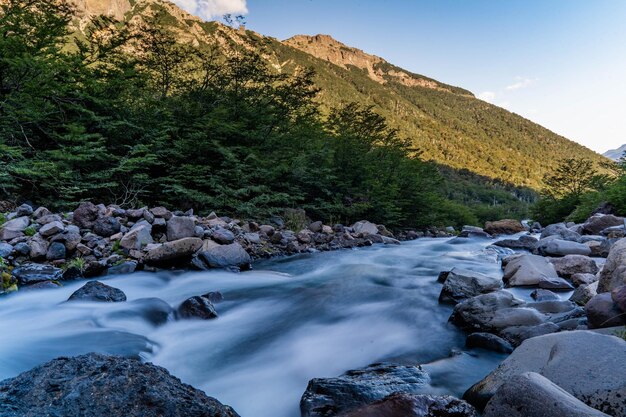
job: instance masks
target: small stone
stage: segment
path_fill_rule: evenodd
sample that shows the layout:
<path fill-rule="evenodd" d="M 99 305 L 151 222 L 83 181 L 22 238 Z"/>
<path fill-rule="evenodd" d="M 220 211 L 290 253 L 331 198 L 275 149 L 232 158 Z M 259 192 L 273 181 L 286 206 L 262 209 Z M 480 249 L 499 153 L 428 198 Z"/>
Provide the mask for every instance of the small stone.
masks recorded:
<path fill-rule="evenodd" d="M 47 237 L 63 232 L 65 228 L 64 227 L 63 223 L 59 221 L 55 221 L 50 223 L 46 224 L 40 228 L 39 233 L 42 237 Z"/>
<path fill-rule="evenodd" d="M 49 247 L 46 255 L 46 259 L 50 261 L 65 259 L 66 257 L 66 249 L 64 244 L 59 242 L 53 242 Z"/>
<path fill-rule="evenodd" d="M 16 211 L 16 215 L 17 217 L 26 216 L 31 216 L 33 213 L 33 208 L 29 205 L 27 204 L 23 204 L 17 208 Z"/>
<path fill-rule="evenodd" d="M 180 318 L 196 318 L 205 320 L 218 318 L 218 316 L 213 305 L 209 299 L 203 296 L 195 296 L 184 301 L 179 307 L 177 311 Z"/>
<path fill-rule="evenodd" d="M 95 221 L 93 228 L 94 233 L 100 236 L 109 237 L 121 231 L 121 225 L 119 221 L 116 217 L 102 217 Z"/>

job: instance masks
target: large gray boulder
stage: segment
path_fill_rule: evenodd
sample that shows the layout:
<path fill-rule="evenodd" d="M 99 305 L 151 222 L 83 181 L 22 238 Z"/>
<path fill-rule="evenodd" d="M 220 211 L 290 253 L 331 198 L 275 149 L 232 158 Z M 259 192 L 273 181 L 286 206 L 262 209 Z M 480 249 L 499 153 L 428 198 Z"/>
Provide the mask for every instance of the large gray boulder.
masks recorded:
<path fill-rule="evenodd" d="M 514 376 L 504 383 L 496 392 L 486 406 L 483 417 L 550 417 L 554 416 L 573 417 L 611 417 L 606 414 L 588 406 L 543 376 L 533 372 L 526 372 Z"/>
<path fill-rule="evenodd" d="M 442 302 L 455 304 L 467 298 L 499 290 L 501 287 L 501 282 L 500 278 L 491 277 L 480 273 L 464 269 L 454 268 L 448 274 L 440 294 L 439 301 Z"/>
<path fill-rule="evenodd" d="M 514 326 L 533 326 L 541 324 L 546 321 L 547 317 L 535 309 L 527 307 L 526 303 L 515 298 L 512 294 L 507 291 L 502 290 L 495 292 L 482 295 L 468 299 L 456 305 L 450 320 L 454 324 L 462 328 L 473 331 L 482 332 L 491 332 L 496 333 L 506 328 Z"/>
<path fill-rule="evenodd" d="M 29 226 L 30 222 L 29 217 L 24 216 L 22 217 L 18 217 L 8 221 L 1 226 L 0 227 L 0 240 L 8 241 L 13 239 L 24 235 L 23 231 Z"/>
<path fill-rule="evenodd" d="M 167 229 L 166 233 L 168 241 L 173 241 L 196 236 L 195 235 L 195 222 L 193 218 L 189 217 L 178 216 L 174 216 L 167 221 Z"/>
<path fill-rule="evenodd" d="M 339 377 L 333 378 L 317 378 L 310 381 L 300 401 L 300 406 L 302 417 L 326 417 L 339 415 L 384 398 L 396 392 L 411 393 L 421 393 L 427 389 L 430 379 L 427 373 L 417 366 L 394 365 L 384 364 L 376 364 L 362 369 L 349 371 Z"/>
<path fill-rule="evenodd" d="M 626 239 L 620 239 L 611 248 L 607 259 L 599 278 L 598 293 L 609 292 L 615 288 L 620 286 L 626 284 Z"/>
<path fill-rule="evenodd" d="M 507 286 L 511 287 L 520 286 L 534 286 L 539 284 L 540 282 L 554 278 L 558 276 L 553 264 L 543 257 L 529 254 L 525 254 L 509 260 L 505 267 L 503 279 Z"/>
<path fill-rule="evenodd" d="M 613 336 L 609 336 L 589 331 L 568 331 L 540 336 L 526 340 L 494 371 L 481 381 L 470 388 L 463 398 L 481 410 L 494 395 L 501 386 L 515 376 L 527 372 L 537 372 L 589 406 L 613 416 L 626 416 L 626 379 L 623 372 L 626 367 L 626 341 Z"/>
<path fill-rule="evenodd" d="M 379 233 L 377 225 L 374 224 L 368 221 L 363 220 L 356 223 L 352 225 L 352 227 L 355 233 L 363 235 L 375 235 Z"/>
<path fill-rule="evenodd" d="M 584 244 L 566 240 L 549 238 L 540 240 L 535 251 L 538 254 L 544 256 L 551 256 L 560 257 L 568 255 L 580 255 L 589 256 L 592 252 L 589 246 Z"/>
<path fill-rule="evenodd" d="M 203 241 L 200 238 L 189 237 L 165 243 L 149 250 L 144 259 L 147 263 L 160 264 L 185 260 L 190 259 L 193 254 L 199 250 L 202 246 Z"/>
<path fill-rule="evenodd" d="M 595 261 L 591 258 L 587 256 L 577 255 L 567 255 L 561 258 L 551 258 L 550 261 L 554 266 L 557 273 L 560 277 L 567 278 L 571 278 L 573 275 L 582 273 L 595 275 L 599 270 L 599 269 Z"/>
<path fill-rule="evenodd" d="M 132 228 L 129 232 L 124 235 L 120 241 L 120 246 L 128 250 L 140 250 L 149 244 L 153 243 L 152 233 L 152 227 L 148 222 Z"/>
<path fill-rule="evenodd" d="M 239 243 L 233 243 L 229 245 L 225 245 L 211 246 L 203 249 L 198 255 L 198 257 L 204 266 L 211 268 L 227 268 L 232 267 L 244 269 L 248 269 L 251 262 L 251 257 Z"/>
<path fill-rule="evenodd" d="M 466 402 L 450 396 L 439 396 L 399 393 L 395 393 L 383 399 L 343 415 L 345 417 L 477 417 L 476 410 Z"/>
<path fill-rule="evenodd" d="M 71 358 L 61 357 L 0 383 L 0 415 L 5 417 L 66 416 L 97 417 L 108 416 L 143 417 L 239 417 L 235 411 L 169 374 L 166 369 L 150 364 L 144 364 L 135 359 L 92 353 Z"/>
<path fill-rule="evenodd" d="M 615 226 L 624 226 L 624 218 L 608 214 L 596 214 L 588 219 L 583 225 L 582 228 L 584 234 L 593 235 L 598 235 L 605 229 Z"/>
<path fill-rule="evenodd" d="M 550 225 L 544 228 L 540 236 L 542 240 L 548 237 L 554 236 L 559 239 L 569 241 L 578 242 L 580 238 L 580 234 L 569 229 L 563 223 L 559 223 Z"/>

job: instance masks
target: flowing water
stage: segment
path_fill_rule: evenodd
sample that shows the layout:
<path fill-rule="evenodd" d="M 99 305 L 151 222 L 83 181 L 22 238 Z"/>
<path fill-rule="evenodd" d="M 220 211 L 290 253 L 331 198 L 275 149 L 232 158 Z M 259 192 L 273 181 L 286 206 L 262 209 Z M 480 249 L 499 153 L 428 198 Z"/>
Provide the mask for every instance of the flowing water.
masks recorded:
<path fill-rule="evenodd" d="M 494 369 L 505 356 L 480 350 L 465 350 L 463 333 L 446 322 L 453 308 L 437 303 L 441 285 L 435 281 L 440 271 L 459 267 L 501 277 L 497 251 L 486 246 L 491 242 L 477 239 L 422 239 L 396 246 L 376 246 L 364 249 L 303 255 L 257 263 L 253 271 L 237 274 L 220 271 L 177 273 L 138 273 L 99 280 L 123 290 L 129 299 L 126 303 L 63 303 L 85 281 L 71 283 L 58 290 L 24 291 L 0 300 L 0 379 L 8 378 L 58 356 L 70 356 L 94 351 L 115 354 L 140 355 L 143 359 L 165 367 L 175 376 L 232 406 L 244 417 L 299 417 L 299 400 L 311 377 L 334 377 L 348 370 L 383 361 L 423 365 L 432 377 L 431 393 L 460 395 L 472 384 Z M 210 291 L 221 291 L 226 299 L 215 306 L 221 317 L 210 321 L 169 319 L 165 324 L 157 325 L 146 319 L 161 299 L 175 307 L 188 297 L 203 294 Z"/>

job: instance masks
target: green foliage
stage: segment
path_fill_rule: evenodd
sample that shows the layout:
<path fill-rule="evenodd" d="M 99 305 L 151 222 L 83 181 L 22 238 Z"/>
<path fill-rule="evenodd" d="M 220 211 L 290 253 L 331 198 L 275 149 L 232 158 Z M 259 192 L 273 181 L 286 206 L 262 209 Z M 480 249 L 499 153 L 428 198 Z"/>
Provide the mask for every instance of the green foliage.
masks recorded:
<path fill-rule="evenodd" d="M 76 257 L 63 265 L 63 270 L 75 269 L 81 272 L 82 274 L 85 270 L 86 266 L 86 261 L 81 257 Z"/>
<path fill-rule="evenodd" d="M 0 72 L 0 197 L 34 200 L 51 208 L 72 208 L 79 201 L 88 199 L 125 206 L 146 204 L 165 205 L 258 218 L 284 212 L 284 208 L 303 208 L 315 219 L 350 223 L 364 218 L 396 227 L 475 224 L 492 217 L 519 217 L 525 213 L 513 207 L 515 202 L 524 201 L 524 193 L 499 182 L 479 181 L 466 174 L 460 182 L 432 162 L 426 162 L 416 144 L 425 144 L 423 130 L 402 130 L 417 135 L 409 139 L 388 123 L 387 103 L 356 104 L 363 97 L 355 95 L 353 100 L 330 101 L 316 86 L 334 86 L 317 81 L 329 73 L 325 65 L 318 76 L 311 70 L 276 71 L 258 54 L 243 49 L 228 51 L 207 45 L 181 44 L 167 27 L 174 24 L 162 8 L 132 37 L 127 28 L 102 17 L 94 20 L 72 47 L 67 47 L 71 7 L 59 0 L 7 0 L 1 7 Z M 428 103 L 468 99 L 466 91 L 453 89 L 441 96 L 428 97 Z M 123 52 L 129 48 L 142 51 L 140 60 Z M 423 129 L 440 133 L 427 117 Z M 427 96 L 412 97 L 415 103 Z M 293 218 L 294 226 L 303 219 Z"/>
<path fill-rule="evenodd" d="M 0 213 L 0 226 L 1 226 L 5 223 L 6 223 L 8 219 L 7 218 L 7 217 L 5 213 Z"/>
<path fill-rule="evenodd" d="M 34 236 L 37 232 L 37 231 L 34 226 L 30 226 L 25 229 L 24 229 L 23 233 L 27 236 Z"/>

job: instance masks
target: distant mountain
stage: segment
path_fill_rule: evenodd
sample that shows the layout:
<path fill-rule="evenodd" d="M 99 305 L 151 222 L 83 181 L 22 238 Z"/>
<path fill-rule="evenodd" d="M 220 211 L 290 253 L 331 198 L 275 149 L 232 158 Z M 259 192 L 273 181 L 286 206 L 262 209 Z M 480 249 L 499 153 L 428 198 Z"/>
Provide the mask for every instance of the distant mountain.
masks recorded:
<path fill-rule="evenodd" d="M 608 158 L 616 161 L 622 158 L 622 157 L 626 151 L 626 144 L 625 144 L 620 147 L 616 149 L 607 151 L 603 155 Z"/>
<path fill-rule="evenodd" d="M 501 180 L 519 186 L 540 188 L 543 176 L 554 168 L 560 159 L 576 156 L 587 157 L 597 162 L 606 161 L 601 155 L 550 131 L 516 114 L 478 99 L 469 91 L 399 68 L 381 58 L 343 44 L 327 35 L 306 36 L 299 35 L 283 41 L 243 29 L 234 29 L 216 22 L 206 22 L 183 11 L 172 3 L 162 0 L 72 0 L 79 6 L 81 22 L 88 16 L 103 13 L 135 22 L 149 16 L 161 15 L 159 24 L 169 27 L 181 41 L 196 44 L 216 45 L 223 50 L 246 50 L 258 52 L 277 72 L 294 72 L 306 67 L 316 70 L 316 83 L 321 90 L 318 99 L 325 110 L 351 102 L 372 106 L 405 136 L 411 139 L 422 152 L 422 157 L 456 169 L 465 169 L 484 177 Z"/>

